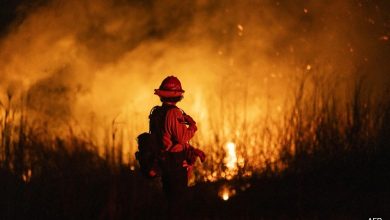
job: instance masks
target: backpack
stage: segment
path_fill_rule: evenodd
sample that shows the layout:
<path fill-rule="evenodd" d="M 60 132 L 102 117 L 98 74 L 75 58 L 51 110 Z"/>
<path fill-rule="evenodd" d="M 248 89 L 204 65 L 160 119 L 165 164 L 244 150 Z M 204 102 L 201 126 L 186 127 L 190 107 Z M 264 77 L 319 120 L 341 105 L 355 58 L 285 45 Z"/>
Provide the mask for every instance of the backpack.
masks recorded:
<path fill-rule="evenodd" d="M 155 177 L 162 172 L 159 167 L 159 160 L 161 156 L 163 149 L 162 135 L 164 130 L 166 113 L 173 108 L 178 108 L 175 106 L 155 106 L 151 111 L 149 118 L 149 132 L 145 132 L 141 134 L 137 137 L 138 150 L 135 154 L 135 156 L 138 161 L 140 168 L 142 174 L 146 177 L 151 178 Z"/>

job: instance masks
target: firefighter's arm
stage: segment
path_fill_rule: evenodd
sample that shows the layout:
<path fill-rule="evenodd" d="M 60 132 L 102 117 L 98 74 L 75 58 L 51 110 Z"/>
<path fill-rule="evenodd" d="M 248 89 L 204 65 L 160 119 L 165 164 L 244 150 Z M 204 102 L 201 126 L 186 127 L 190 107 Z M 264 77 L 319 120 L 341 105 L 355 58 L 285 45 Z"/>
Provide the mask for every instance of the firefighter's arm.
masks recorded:
<path fill-rule="evenodd" d="M 197 130 L 195 121 L 190 117 L 188 116 L 184 116 L 180 110 L 175 108 L 168 111 L 166 117 L 165 126 L 165 130 L 168 131 L 173 138 L 175 140 L 179 143 L 182 144 L 187 143 L 194 135 L 196 131 Z M 187 126 L 188 123 L 188 128 Z"/>
<path fill-rule="evenodd" d="M 183 114 L 183 117 L 186 125 L 187 123 L 189 126 L 188 128 L 193 130 L 196 131 L 197 131 L 197 128 L 196 123 L 191 116 L 187 115 L 188 114 Z"/>

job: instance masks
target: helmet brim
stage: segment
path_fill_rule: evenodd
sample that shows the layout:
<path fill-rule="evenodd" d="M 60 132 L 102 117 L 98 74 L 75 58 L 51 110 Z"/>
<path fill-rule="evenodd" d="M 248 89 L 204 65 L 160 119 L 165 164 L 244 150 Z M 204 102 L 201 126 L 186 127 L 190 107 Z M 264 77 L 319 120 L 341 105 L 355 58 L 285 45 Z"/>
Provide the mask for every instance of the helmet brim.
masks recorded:
<path fill-rule="evenodd" d="M 160 96 L 158 97 L 172 98 L 177 97 L 181 97 L 185 91 L 183 90 L 176 91 L 168 90 L 155 89 L 155 90 L 154 94 Z"/>

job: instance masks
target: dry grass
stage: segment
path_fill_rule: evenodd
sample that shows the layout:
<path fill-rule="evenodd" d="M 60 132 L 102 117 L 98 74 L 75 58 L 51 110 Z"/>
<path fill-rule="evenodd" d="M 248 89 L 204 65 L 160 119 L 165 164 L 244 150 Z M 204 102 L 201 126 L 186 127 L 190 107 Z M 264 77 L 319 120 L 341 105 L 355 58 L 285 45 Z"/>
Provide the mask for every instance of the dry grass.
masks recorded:
<path fill-rule="evenodd" d="M 337 196 L 339 192 L 345 190 L 350 194 L 368 191 L 372 194 L 363 193 L 362 198 L 380 199 L 384 203 L 368 203 L 358 200 L 355 208 L 365 207 L 369 210 L 377 210 L 379 214 L 389 205 L 382 195 L 388 195 L 389 162 L 390 102 L 388 92 L 376 97 L 362 79 L 355 83 L 349 95 L 340 96 L 332 86 L 322 87 L 314 81 L 302 80 L 294 93 L 294 99 L 281 122 L 268 119 L 251 123 L 244 121 L 236 123 L 242 132 L 231 139 L 237 145 L 237 159 L 244 158 L 243 162 L 239 162 L 231 185 L 240 186 L 243 178 L 252 183 L 252 189 L 237 195 L 231 203 L 220 203 L 217 197 L 219 185 L 224 182 L 202 183 L 211 174 L 213 180 L 219 180 L 226 176 L 227 169 L 223 160 L 225 154 L 223 136 L 216 128 L 208 150 L 209 157 L 205 164 L 196 170 L 199 183 L 193 190 L 199 193 L 193 201 L 194 209 L 200 217 L 213 214 L 214 217 L 243 213 L 230 205 L 245 206 L 246 216 L 273 216 L 272 212 L 284 207 L 284 197 L 276 197 L 271 208 L 267 215 L 262 215 L 254 204 L 265 200 L 258 200 L 258 196 L 271 197 L 270 193 L 258 189 L 268 187 L 274 193 L 281 193 L 275 184 L 285 186 L 282 191 L 293 203 L 287 211 L 303 217 L 302 213 L 314 212 L 313 216 L 320 216 L 322 206 L 328 207 L 327 198 L 320 189 L 330 193 L 329 199 L 346 199 L 350 197 Z M 107 137 L 104 156 L 99 156 L 94 143 L 83 136 L 74 135 L 71 128 L 67 139 L 54 137 L 43 127 L 37 127 L 30 121 L 23 105 L 14 105 L 13 95 L 9 93 L 7 102 L 0 105 L 1 114 L 0 119 L 1 141 L 0 150 L 2 196 L 0 214 L 0 219 L 12 219 L 29 216 L 35 216 L 40 219 L 54 218 L 75 219 L 125 219 L 129 216 L 142 217 L 164 215 L 163 200 L 158 183 L 146 181 L 139 176 L 137 171 L 131 171 L 121 160 L 122 156 L 121 143 L 117 143 L 115 128 Z M 380 185 L 375 192 L 370 188 L 371 184 L 367 177 Z M 212 212 L 205 207 L 222 208 L 224 213 Z M 318 206 L 312 209 L 302 208 L 306 204 L 312 203 Z M 355 212 L 342 209 L 340 216 L 345 213 L 355 216 Z M 153 213 L 147 212 L 150 209 L 158 209 Z M 317 199 L 313 201 L 307 192 Z M 208 201 L 202 205 L 203 199 Z"/>

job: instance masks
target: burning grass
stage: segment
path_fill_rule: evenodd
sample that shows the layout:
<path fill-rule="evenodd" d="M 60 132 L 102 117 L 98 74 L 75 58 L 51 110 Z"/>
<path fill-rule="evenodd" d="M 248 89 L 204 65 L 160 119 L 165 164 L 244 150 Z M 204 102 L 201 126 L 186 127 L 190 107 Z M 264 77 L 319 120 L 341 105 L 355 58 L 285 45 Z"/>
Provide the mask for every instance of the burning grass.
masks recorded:
<path fill-rule="evenodd" d="M 244 217 L 263 216 L 278 216 L 279 210 L 285 210 L 287 215 L 304 218 L 330 215 L 329 209 L 334 208 L 331 201 L 346 202 L 352 198 L 355 202 L 337 210 L 335 216 L 355 217 L 373 211 L 379 214 L 386 214 L 389 207 L 388 170 L 389 165 L 390 103 L 388 93 L 377 97 L 362 80 L 357 81 L 345 96 L 341 96 L 329 87 L 325 89 L 315 80 L 301 80 L 293 94 L 294 98 L 281 119 L 276 121 L 272 117 L 253 122 L 239 121 L 229 134 L 216 132 L 210 142 L 197 139 L 195 145 L 203 144 L 208 156 L 206 163 L 196 165 L 194 181 L 196 185 L 190 188 L 195 193 L 187 211 L 197 217 L 213 216 L 218 217 L 239 215 Z M 122 219 L 131 216 L 137 218 L 164 215 L 164 200 L 158 182 L 143 179 L 134 168 L 135 161 L 123 162 L 122 143 L 117 141 L 118 130 L 112 128 L 105 145 L 103 154 L 99 153 L 97 145 L 85 135 L 76 135 L 70 126 L 66 137 L 54 137 L 43 127 L 37 127 L 29 118 L 25 106 L 15 104 L 13 93 L 9 92 L 5 103 L 1 103 L 1 146 L 0 151 L 2 195 L 2 209 L 0 215 L 3 220 L 29 216 L 40 218 L 91 219 Z M 290 206 L 284 203 L 286 199 L 292 202 Z M 258 207 L 259 203 L 270 208 Z M 149 209 L 159 210 L 150 214 Z M 377 186 L 371 186 L 374 179 Z M 366 207 L 365 211 L 358 210 Z"/>

